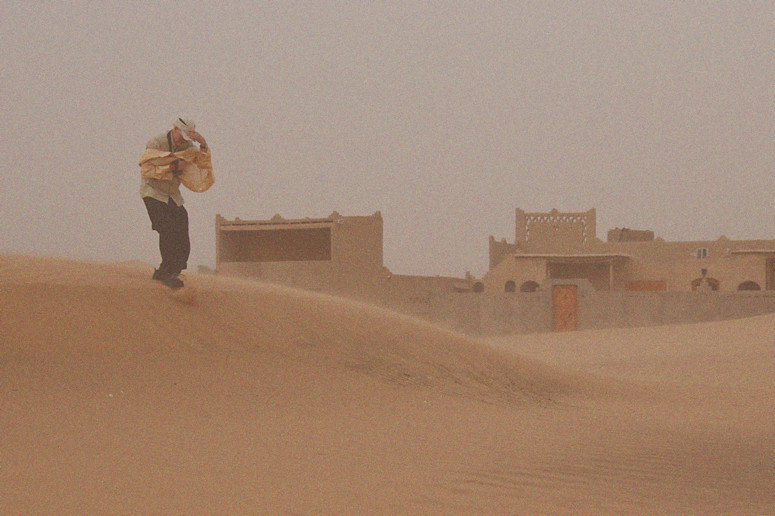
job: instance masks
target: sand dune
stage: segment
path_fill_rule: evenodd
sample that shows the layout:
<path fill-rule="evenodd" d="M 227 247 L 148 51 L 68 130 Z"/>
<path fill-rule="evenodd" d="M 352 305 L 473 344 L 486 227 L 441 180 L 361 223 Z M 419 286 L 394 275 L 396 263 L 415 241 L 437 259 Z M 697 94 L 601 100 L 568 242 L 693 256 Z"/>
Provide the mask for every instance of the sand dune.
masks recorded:
<path fill-rule="evenodd" d="M 175 299 L 166 288 L 149 280 L 150 269 L 135 265 L 108 265 L 19 256 L 2 256 L 0 268 L 0 513 L 510 514 L 515 513 L 772 513 L 775 509 L 775 441 L 772 422 L 775 317 L 676 327 L 525 336 L 481 342 L 391 312 L 341 299 L 242 280 L 196 274 L 188 275 L 189 292 Z"/>

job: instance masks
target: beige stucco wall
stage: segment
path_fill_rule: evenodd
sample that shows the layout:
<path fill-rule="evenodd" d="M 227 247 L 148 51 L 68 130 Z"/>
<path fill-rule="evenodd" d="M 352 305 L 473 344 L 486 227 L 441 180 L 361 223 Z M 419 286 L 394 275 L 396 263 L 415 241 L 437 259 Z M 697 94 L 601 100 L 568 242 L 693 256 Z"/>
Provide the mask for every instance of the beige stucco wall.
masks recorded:
<path fill-rule="evenodd" d="M 749 293 L 717 292 L 636 292 L 595 292 L 584 296 L 579 305 L 579 329 L 648 326 L 699 322 L 749 317 L 775 312 L 775 291 Z"/>
<path fill-rule="evenodd" d="M 652 231 L 618 229 L 608 232 L 614 241 L 601 241 L 596 236 L 596 213 L 594 209 L 585 212 L 563 213 L 555 210 L 539 213 L 529 213 L 516 209 L 515 251 L 512 255 L 546 254 L 561 255 L 620 255 L 625 257 L 614 265 L 613 291 L 623 291 L 634 282 L 664 285 L 667 291 L 683 292 L 692 290 L 692 281 L 702 277 L 702 270 L 706 269 L 708 277 L 719 281 L 720 291 L 735 292 L 744 281 L 753 281 L 763 289 L 767 288 L 767 260 L 775 256 L 775 240 L 731 240 L 723 236 L 714 241 L 667 242 L 659 238 L 651 239 Z M 502 256 L 508 251 L 510 244 L 490 238 L 490 268 L 482 280 L 488 292 L 501 292 L 507 281 L 512 281 L 518 286 L 527 280 L 540 282 L 549 277 L 562 277 L 571 278 L 575 275 L 588 279 L 599 290 L 609 290 L 610 276 L 604 265 L 559 265 L 523 258 L 516 260 Z M 742 250 L 773 251 L 770 255 L 763 252 L 743 255 L 735 253 Z M 624 236 L 637 236 L 639 241 L 628 241 Z M 703 256 L 698 258 L 700 248 Z"/>
<path fill-rule="evenodd" d="M 373 216 L 351 216 L 343 217 L 336 214 L 332 216 L 335 221 L 332 227 L 332 261 L 339 264 L 344 265 L 366 272 L 380 272 L 383 266 L 383 221 L 380 213 L 376 212 Z"/>
<path fill-rule="evenodd" d="M 586 212 L 571 213 L 554 210 L 547 212 L 529 213 L 517 208 L 515 212 L 515 243 L 517 248 L 525 252 L 556 252 L 571 251 L 579 246 L 591 243 L 596 237 L 596 209 L 591 209 Z"/>
<path fill-rule="evenodd" d="M 692 281 L 701 277 L 703 268 L 707 270 L 707 277 L 714 278 L 720 282 L 720 291 L 736 291 L 739 285 L 746 281 L 756 282 L 762 290 L 766 288 L 766 269 L 768 256 L 760 254 L 710 254 L 708 258 L 697 259 L 695 255 L 686 253 L 674 253 L 675 257 L 661 261 L 656 258 L 649 258 L 648 252 L 641 255 L 633 255 L 621 264 L 614 267 L 614 290 L 624 291 L 628 282 L 637 281 L 665 281 L 667 291 L 678 292 L 690 291 Z M 518 290 L 520 285 L 526 281 L 533 281 L 541 283 L 547 278 L 547 259 L 522 257 L 516 260 L 513 256 L 503 260 L 481 279 L 487 292 L 502 292 L 507 281 L 514 281 Z M 592 266 L 576 267 L 580 271 L 577 277 L 583 277 L 591 281 L 597 290 L 608 290 L 608 270 L 606 265 L 598 265 L 596 269 Z M 573 269 L 561 270 L 562 266 L 552 265 L 550 269 L 554 278 L 574 278 Z"/>
<path fill-rule="evenodd" d="M 642 245 L 640 249 L 623 250 L 629 251 L 633 256 L 623 268 L 623 276 L 625 280 L 666 280 L 668 291 L 689 291 L 693 280 L 701 277 L 703 268 L 707 271 L 707 276 L 719 280 L 721 291 L 735 291 L 743 281 L 755 281 L 763 290 L 766 286 L 766 269 L 768 256 L 764 254 L 736 254 L 726 251 L 727 247 L 723 249 L 706 242 L 695 242 L 691 243 L 671 243 L 655 244 L 653 249 L 649 249 Z M 696 258 L 696 251 L 699 247 L 710 250 L 706 258 Z M 736 243 L 726 242 L 726 244 L 735 245 Z"/>
<path fill-rule="evenodd" d="M 762 289 L 766 289 L 766 257 L 758 255 L 737 255 L 732 254 L 719 257 L 711 257 L 703 259 L 687 259 L 672 265 L 671 276 L 676 284 L 674 290 L 688 290 L 693 280 L 701 277 L 701 269 L 707 269 L 707 277 L 718 280 L 720 284 L 719 289 L 723 291 L 736 291 L 739 285 L 746 281 L 755 281 Z"/>
<path fill-rule="evenodd" d="M 496 241 L 494 237 L 490 235 L 489 240 L 489 269 L 493 269 L 495 267 L 504 259 L 514 254 L 517 250 L 516 244 L 508 243 L 504 239 L 500 241 Z"/>
<path fill-rule="evenodd" d="M 748 317 L 775 312 L 775 291 L 740 293 L 702 292 L 621 292 L 595 291 L 591 287 L 579 289 L 578 308 L 578 330 L 690 323 Z M 552 308 L 551 291 L 544 285 L 544 289 L 534 293 L 437 294 L 415 299 L 392 308 L 462 332 L 478 335 L 495 335 L 552 332 Z"/>
<path fill-rule="evenodd" d="M 335 212 L 327 218 L 286 220 L 278 216 L 268 220 L 246 221 L 229 221 L 217 215 L 216 220 L 217 271 L 314 289 L 361 283 L 367 280 L 373 280 L 384 275 L 382 234 L 383 226 L 381 214 L 377 212 L 370 216 L 342 216 Z M 324 252 L 317 250 L 308 251 L 309 259 L 291 259 L 296 253 L 287 247 L 295 245 L 294 234 L 302 235 L 310 231 L 331 235 L 327 241 L 316 244 L 331 247 Z M 278 249 L 239 249 L 241 241 L 247 247 L 259 245 L 273 246 Z M 280 239 L 267 238 L 273 234 L 280 234 L 288 236 Z"/>
<path fill-rule="evenodd" d="M 512 256 L 503 260 L 493 269 L 488 272 L 481 280 L 485 287 L 485 291 L 495 293 L 505 291 L 505 286 L 508 281 L 513 281 L 518 292 L 522 284 L 529 281 L 533 281 L 540 284 L 546 279 L 546 260 L 542 258 L 524 258 L 517 260 Z"/>

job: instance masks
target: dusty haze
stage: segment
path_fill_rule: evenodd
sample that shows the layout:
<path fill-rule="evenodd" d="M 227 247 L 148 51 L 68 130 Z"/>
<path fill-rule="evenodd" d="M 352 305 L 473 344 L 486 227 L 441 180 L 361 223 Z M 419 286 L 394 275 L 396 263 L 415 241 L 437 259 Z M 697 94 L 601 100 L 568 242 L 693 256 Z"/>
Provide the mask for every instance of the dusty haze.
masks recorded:
<path fill-rule="evenodd" d="M 442 2 L 222 2 L 215 6 L 192 2 L 158 3 L 151 7 L 125 2 L 1 2 L 0 149 L 3 183 L 0 193 L 0 252 L 52 254 L 87 259 L 158 261 L 156 242 L 138 193 L 137 159 L 148 137 L 167 129 L 172 118 L 182 113 L 194 118 L 213 149 L 217 185 L 204 195 L 187 193 L 193 248 L 190 266 L 214 263 L 214 215 L 247 218 L 326 216 L 335 209 L 345 214 L 369 214 L 381 209 L 385 219 L 385 265 L 398 273 L 455 274 L 486 272 L 488 235 L 513 239 L 513 209 L 578 211 L 597 206 L 600 232 L 617 225 L 651 229 L 666 239 L 772 238 L 775 228 L 772 211 L 775 127 L 775 16 L 772 2 L 669 3 L 635 2 Z"/>

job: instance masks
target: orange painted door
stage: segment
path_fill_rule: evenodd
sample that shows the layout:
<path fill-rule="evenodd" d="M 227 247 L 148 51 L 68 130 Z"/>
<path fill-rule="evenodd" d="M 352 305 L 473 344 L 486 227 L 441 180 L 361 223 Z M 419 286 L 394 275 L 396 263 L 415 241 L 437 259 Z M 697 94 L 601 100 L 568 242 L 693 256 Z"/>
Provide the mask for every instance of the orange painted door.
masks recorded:
<path fill-rule="evenodd" d="M 577 285 L 555 285 L 552 290 L 553 324 L 554 331 L 567 331 L 577 329 L 578 318 Z"/>

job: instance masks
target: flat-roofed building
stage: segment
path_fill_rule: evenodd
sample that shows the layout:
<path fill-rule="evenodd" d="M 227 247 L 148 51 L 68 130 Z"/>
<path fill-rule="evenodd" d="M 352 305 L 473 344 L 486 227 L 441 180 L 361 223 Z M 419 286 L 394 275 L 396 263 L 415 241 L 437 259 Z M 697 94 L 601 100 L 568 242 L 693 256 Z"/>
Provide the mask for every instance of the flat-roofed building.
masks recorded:
<path fill-rule="evenodd" d="M 335 212 L 324 218 L 286 219 L 278 215 L 268 220 L 229 220 L 216 215 L 216 267 L 219 273 L 248 276 L 268 281 L 278 282 L 315 290 L 337 290 L 346 285 L 362 285 L 388 274 L 383 265 L 383 223 L 380 211 L 368 216 L 344 216 Z"/>
<path fill-rule="evenodd" d="M 616 228 L 608 231 L 606 242 L 599 240 L 596 234 L 596 210 L 563 213 L 556 211 L 529 213 L 517 208 L 515 219 L 515 240 L 513 244 L 490 237 L 490 269 L 481 281 L 484 291 L 536 291 L 543 283 L 575 279 L 588 281 L 595 290 L 624 291 L 689 291 L 701 289 L 713 291 L 775 290 L 775 240 L 731 240 L 723 236 L 714 241 L 685 241 L 669 242 L 655 236 L 653 231 Z"/>

